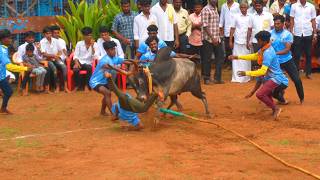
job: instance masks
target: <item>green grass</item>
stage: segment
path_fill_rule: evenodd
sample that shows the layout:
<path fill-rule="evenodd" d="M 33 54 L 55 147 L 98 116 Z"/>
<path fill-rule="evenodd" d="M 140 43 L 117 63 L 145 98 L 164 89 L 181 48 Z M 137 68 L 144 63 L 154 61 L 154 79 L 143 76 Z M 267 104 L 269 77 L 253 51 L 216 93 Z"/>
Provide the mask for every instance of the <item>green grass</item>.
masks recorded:
<path fill-rule="evenodd" d="M 15 143 L 17 148 L 36 148 L 41 146 L 41 143 L 39 141 L 35 141 L 35 140 L 29 142 L 23 139 L 17 139 Z"/>
<path fill-rule="evenodd" d="M 280 140 L 269 140 L 268 143 L 272 145 L 283 146 L 290 146 L 295 144 L 297 143 L 292 140 L 286 139 L 282 139 Z"/>
<path fill-rule="evenodd" d="M 4 128 L 0 128 L 0 137 L 3 137 L 8 138 L 12 137 L 18 133 L 19 131 L 18 129 L 7 127 L 2 127 Z"/>

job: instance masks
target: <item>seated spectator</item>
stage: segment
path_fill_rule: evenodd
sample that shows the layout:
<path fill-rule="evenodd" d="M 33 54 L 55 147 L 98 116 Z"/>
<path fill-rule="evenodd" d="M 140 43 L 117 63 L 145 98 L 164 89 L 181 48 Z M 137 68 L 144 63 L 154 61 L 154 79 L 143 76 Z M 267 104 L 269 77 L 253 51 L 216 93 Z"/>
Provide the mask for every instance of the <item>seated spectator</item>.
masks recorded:
<path fill-rule="evenodd" d="M 58 40 L 54 38 L 52 38 L 52 32 L 50 28 L 46 26 L 43 30 L 43 32 L 44 38 L 40 41 L 41 51 L 42 55 L 45 60 L 49 61 L 48 64 L 49 69 L 53 72 L 53 76 L 55 88 L 55 92 L 59 92 L 60 88 L 59 87 L 57 75 L 57 70 L 58 70 L 62 73 L 63 79 L 61 83 L 60 81 L 60 85 L 63 86 L 64 91 L 68 93 L 70 92 L 67 88 L 67 70 L 66 66 L 62 60 L 61 58 L 62 52 L 61 48 L 60 48 Z"/>
<path fill-rule="evenodd" d="M 111 37 L 109 33 L 108 28 L 105 26 L 101 26 L 99 30 L 100 34 L 100 38 L 97 41 L 97 46 L 95 54 L 95 57 L 99 60 L 105 56 L 106 54 L 106 52 L 104 48 L 103 47 L 103 43 L 107 41 L 113 41 L 117 44 L 116 51 L 116 56 L 119 57 L 124 58 L 124 53 L 121 44 L 119 40 Z"/>
<path fill-rule="evenodd" d="M 147 52 L 149 47 L 148 46 L 145 42 L 142 42 L 139 46 L 138 50 L 137 48 L 136 57 L 138 59 L 140 59 L 141 55 L 146 53 Z M 148 36 L 151 37 L 157 37 L 158 35 L 158 27 L 155 25 L 152 25 L 148 26 L 147 30 L 148 32 Z M 165 42 L 163 40 L 159 39 L 158 45 L 158 49 L 160 49 L 167 46 Z"/>
<path fill-rule="evenodd" d="M 62 39 L 60 34 L 60 30 L 61 30 L 59 26 L 55 25 L 53 26 L 51 26 L 52 33 L 52 37 L 58 40 L 58 43 L 62 52 L 61 56 L 60 56 L 63 61 L 65 61 L 65 60 L 67 57 L 68 56 L 66 43 L 65 40 Z"/>
<path fill-rule="evenodd" d="M 34 49 L 35 49 L 32 43 L 29 43 L 26 47 L 26 53 L 23 57 L 23 63 L 25 66 L 32 67 L 31 75 L 32 74 L 36 76 L 36 92 L 40 92 L 44 90 L 44 84 L 47 71 L 41 63 L 41 59 L 38 58 L 34 53 Z M 30 78 L 24 78 L 23 83 L 22 81 L 23 95 L 27 95 L 27 93 L 25 90 L 25 88 L 27 81 Z M 48 88 L 45 89 L 48 91 Z M 48 80 L 45 81 L 48 82 Z"/>
<path fill-rule="evenodd" d="M 316 18 L 316 22 L 317 36 L 318 37 L 317 42 L 316 50 L 317 54 L 316 54 L 319 59 L 317 60 L 320 60 L 320 9 L 318 9 L 318 16 Z"/>
<path fill-rule="evenodd" d="M 74 75 L 75 87 L 74 91 L 76 91 L 83 85 L 85 90 L 87 90 L 88 83 L 92 73 L 92 64 L 94 60 L 94 55 L 97 48 L 97 44 L 92 37 L 92 29 L 89 27 L 84 27 L 81 31 L 83 36 L 83 40 L 78 42 L 75 49 L 73 61 L 73 67 Z M 84 79 L 80 77 L 80 74 L 79 74 L 81 70 L 83 70 L 87 71 L 87 73 L 84 78 Z"/>
<path fill-rule="evenodd" d="M 25 43 L 19 46 L 18 49 L 16 58 L 14 63 L 22 63 L 23 59 L 22 58 L 25 54 L 26 50 L 26 46 L 30 43 L 32 43 L 33 44 L 35 48 L 34 49 L 34 54 L 39 58 L 41 58 L 41 53 L 40 46 L 39 42 L 35 42 L 35 32 L 31 31 L 29 31 L 25 33 Z"/>

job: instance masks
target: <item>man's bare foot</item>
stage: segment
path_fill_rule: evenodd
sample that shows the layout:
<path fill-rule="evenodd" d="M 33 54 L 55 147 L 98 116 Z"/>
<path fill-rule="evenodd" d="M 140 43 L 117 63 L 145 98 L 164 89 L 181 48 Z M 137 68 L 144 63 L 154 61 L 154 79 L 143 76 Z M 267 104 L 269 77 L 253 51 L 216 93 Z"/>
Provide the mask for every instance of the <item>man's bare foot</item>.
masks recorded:
<path fill-rule="evenodd" d="M 22 90 L 22 91 L 21 95 L 24 96 L 29 96 L 28 92 L 26 90 Z"/>
<path fill-rule="evenodd" d="M 111 117 L 111 121 L 113 121 L 113 122 L 119 119 L 117 116 L 113 115 Z"/>
<path fill-rule="evenodd" d="M 1 109 L 0 112 L 0 114 L 9 115 L 11 115 L 14 114 L 7 109 Z"/>
<path fill-rule="evenodd" d="M 110 115 L 106 112 L 105 111 L 101 111 L 100 114 L 102 116 L 108 116 Z"/>
<path fill-rule="evenodd" d="M 70 90 L 68 88 L 64 88 L 64 90 L 66 93 L 70 93 Z"/>
<path fill-rule="evenodd" d="M 300 102 L 301 106 L 304 102 L 304 99 L 301 99 Z"/>
<path fill-rule="evenodd" d="M 130 125 L 128 128 L 128 131 L 138 131 L 144 128 L 143 124 L 140 122 L 135 126 Z"/>
<path fill-rule="evenodd" d="M 285 100 L 284 102 L 280 102 L 279 100 L 278 104 L 281 105 L 288 105 L 289 103 L 289 101 Z"/>
<path fill-rule="evenodd" d="M 60 89 L 58 88 L 56 88 L 54 92 L 55 93 L 59 93 Z"/>
<path fill-rule="evenodd" d="M 274 120 L 277 120 L 282 110 L 281 108 L 275 108 L 277 109 L 273 110 L 273 116 Z"/>
<path fill-rule="evenodd" d="M 73 92 L 77 92 L 79 89 L 80 88 L 76 87 L 71 91 Z"/>

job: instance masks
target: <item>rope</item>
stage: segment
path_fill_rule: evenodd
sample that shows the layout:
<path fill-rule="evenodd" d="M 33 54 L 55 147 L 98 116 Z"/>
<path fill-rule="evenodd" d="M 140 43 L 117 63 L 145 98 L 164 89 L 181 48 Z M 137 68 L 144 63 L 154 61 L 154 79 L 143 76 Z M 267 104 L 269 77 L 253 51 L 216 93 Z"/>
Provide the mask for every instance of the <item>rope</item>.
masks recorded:
<path fill-rule="evenodd" d="M 237 136 L 241 138 L 255 146 L 258 149 L 269 156 L 278 161 L 284 165 L 290 168 L 292 168 L 310 176 L 316 179 L 320 180 L 320 176 L 302 168 L 295 165 L 289 163 L 283 160 L 279 157 L 268 151 L 253 141 L 235 131 L 227 128 L 217 123 L 201 119 L 185 114 L 182 115 L 186 117 L 203 123 L 204 123 L 216 125 L 216 126 Z"/>

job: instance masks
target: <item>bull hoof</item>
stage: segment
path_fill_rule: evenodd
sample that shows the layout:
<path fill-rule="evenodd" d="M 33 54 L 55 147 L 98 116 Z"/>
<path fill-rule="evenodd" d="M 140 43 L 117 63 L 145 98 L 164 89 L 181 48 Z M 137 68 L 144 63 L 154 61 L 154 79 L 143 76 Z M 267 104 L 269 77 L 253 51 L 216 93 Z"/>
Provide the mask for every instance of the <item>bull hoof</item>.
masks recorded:
<path fill-rule="evenodd" d="M 212 119 L 213 119 L 214 116 L 211 114 L 207 113 L 205 117 L 207 120 Z"/>

